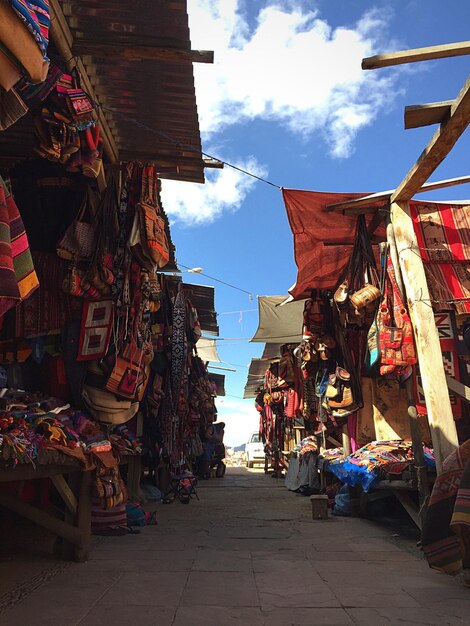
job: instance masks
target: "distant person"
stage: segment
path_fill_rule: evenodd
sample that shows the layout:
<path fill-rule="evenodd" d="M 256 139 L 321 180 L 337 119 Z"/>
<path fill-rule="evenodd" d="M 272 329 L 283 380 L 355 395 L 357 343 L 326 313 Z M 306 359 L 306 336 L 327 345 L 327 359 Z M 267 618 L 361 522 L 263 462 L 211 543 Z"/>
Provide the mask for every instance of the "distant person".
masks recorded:
<path fill-rule="evenodd" d="M 201 472 L 202 477 L 206 479 L 210 478 L 210 469 L 213 456 L 217 446 L 219 447 L 219 453 L 222 446 L 223 452 L 222 459 L 225 454 L 225 448 L 223 443 L 225 424 L 224 422 L 211 424 L 205 431 L 203 444 L 205 452 L 204 453 L 204 457 L 203 468 Z"/>

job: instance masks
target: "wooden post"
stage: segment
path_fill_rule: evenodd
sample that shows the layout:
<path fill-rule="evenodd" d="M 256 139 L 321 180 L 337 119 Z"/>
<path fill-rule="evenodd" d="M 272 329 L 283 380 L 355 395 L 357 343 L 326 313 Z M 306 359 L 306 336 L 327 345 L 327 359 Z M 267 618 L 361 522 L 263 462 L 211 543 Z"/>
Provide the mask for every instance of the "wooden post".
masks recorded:
<path fill-rule="evenodd" d="M 414 331 L 418 360 L 426 403 L 438 474 L 441 469 L 443 460 L 458 446 L 458 438 L 449 397 L 438 332 L 436 326 L 424 269 L 409 210 L 409 203 L 401 201 L 391 203 L 391 221 L 393 225 L 400 267 L 407 298 L 407 302 Z"/>
<path fill-rule="evenodd" d="M 406 381 L 406 386 L 408 409 L 408 414 L 410 422 L 410 430 L 412 442 L 414 461 L 418 479 L 418 491 L 420 507 L 420 511 L 419 516 L 424 517 L 426 510 L 426 505 L 429 495 L 429 490 L 428 479 L 423 446 L 423 439 L 420 425 L 418 419 L 414 394 L 413 381 L 415 371 Z M 405 300 L 406 291 L 404 287 L 401 271 L 399 264 L 399 258 L 393 226 L 390 221 L 387 225 L 387 241 L 389 245 L 390 255 L 395 271 L 398 287 L 403 300 Z"/>
<path fill-rule="evenodd" d="M 76 523 L 81 535 L 81 542 L 75 551 L 75 557 L 78 562 L 83 562 L 87 560 L 89 555 L 91 540 L 91 471 L 82 472 L 79 492 L 77 516 Z"/>

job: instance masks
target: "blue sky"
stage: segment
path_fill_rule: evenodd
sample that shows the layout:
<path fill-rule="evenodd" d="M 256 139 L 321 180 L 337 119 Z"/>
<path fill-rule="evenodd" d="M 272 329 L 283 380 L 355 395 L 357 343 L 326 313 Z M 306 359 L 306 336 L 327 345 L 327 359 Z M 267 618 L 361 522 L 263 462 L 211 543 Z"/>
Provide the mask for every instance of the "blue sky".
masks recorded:
<path fill-rule="evenodd" d="M 403 110 L 406 105 L 454 99 L 468 76 L 469 57 L 460 57 L 365 72 L 360 69 L 361 57 L 391 51 L 468 40 L 470 2 L 463 0 L 427 0 L 396 1 L 340 0 L 261 2 L 250 0 L 188 0 L 192 48 L 215 50 L 215 65 L 195 66 L 196 91 L 204 152 L 244 167 L 280 186 L 303 189 L 371 192 L 395 188 L 413 164 L 436 128 L 432 127 L 404 131 Z M 187 274 L 188 283 L 215 284 L 221 341 L 217 342 L 220 358 L 238 371 L 226 375 L 227 398 L 218 400 L 219 416 L 227 423 L 226 441 L 233 446 L 244 442 L 257 426 L 258 417 L 251 400 L 242 401 L 249 360 L 260 355 L 263 346 L 245 341 L 257 328 L 256 295 L 284 295 L 296 278 L 292 238 L 280 191 L 226 167 L 223 171 L 207 171 L 207 185 L 163 181 L 163 201 L 172 223 L 172 232 L 179 262 L 188 267 L 201 266 L 206 273 L 254 294 L 251 302 L 247 294 L 196 275 Z M 467 132 L 433 176 L 432 180 L 468 175 L 469 136 Z M 469 185 L 431 193 L 429 199 L 470 198 Z"/>

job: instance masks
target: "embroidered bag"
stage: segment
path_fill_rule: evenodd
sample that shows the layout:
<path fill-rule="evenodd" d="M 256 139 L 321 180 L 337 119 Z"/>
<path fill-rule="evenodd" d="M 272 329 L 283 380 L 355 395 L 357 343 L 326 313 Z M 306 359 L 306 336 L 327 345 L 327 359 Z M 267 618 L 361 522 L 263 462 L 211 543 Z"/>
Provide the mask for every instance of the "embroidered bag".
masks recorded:
<path fill-rule="evenodd" d="M 94 223 L 94 215 L 93 202 L 88 185 L 82 204 L 76 217 L 69 226 L 58 243 L 56 250 L 59 257 L 66 260 L 72 260 L 77 261 L 90 259 L 93 254 L 95 246 L 96 225 Z M 90 219 L 86 219 L 87 214 Z"/>
<path fill-rule="evenodd" d="M 404 367 L 415 364 L 417 360 L 415 351 L 411 321 L 401 297 L 391 259 L 387 258 L 387 273 L 388 277 L 386 281 L 383 300 L 378 312 L 379 341 L 381 365 L 379 374 L 384 375 L 393 373 L 397 367 Z"/>
<path fill-rule="evenodd" d="M 133 336 L 130 341 L 126 342 L 117 355 L 115 355 L 114 363 L 105 386 L 107 390 L 113 393 L 117 396 L 132 399 L 136 397 L 139 384 L 143 383 L 143 358 L 144 350 L 137 345 Z"/>
<path fill-rule="evenodd" d="M 142 171 L 142 188 L 140 201 L 137 205 L 129 242 L 130 248 L 139 264 L 147 270 L 153 271 L 158 267 L 163 267 L 168 263 L 170 256 L 168 240 L 165 230 L 165 220 L 159 215 L 157 198 L 155 172 L 154 166 L 145 166 Z"/>

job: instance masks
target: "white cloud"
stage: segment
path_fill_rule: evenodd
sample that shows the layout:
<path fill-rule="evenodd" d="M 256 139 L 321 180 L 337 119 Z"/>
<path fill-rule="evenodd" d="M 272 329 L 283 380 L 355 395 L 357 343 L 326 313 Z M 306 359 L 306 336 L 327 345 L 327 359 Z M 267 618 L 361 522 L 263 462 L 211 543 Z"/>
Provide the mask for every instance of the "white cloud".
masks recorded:
<path fill-rule="evenodd" d="M 227 166 L 222 170 L 206 170 L 206 181 L 204 185 L 167 180 L 162 181 L 162 199 L 163 205 L 170 218 L 190 225 L 205 224 L 212 222 L 224 212 L 237 210 L 257 180 Z M 255 158 L 251 157 L 242 162 L 238 161 L 234 164 L 259 176 L 266 176 L 266 169 L 257 162 Z"/>
<path fill-rule="evenodd" d="M 214 141 L 217 134 L 233 125 L 261 119 L 287 127 L 294 135 L 306 141 L 314 136 L 325 143 L 327 151 L 333 158 L 347 158 L 353 153 L 355 138 L 361 129 L 372 123 L 382 109 L 392 105 L 398 73 L 368 72 L 361 71 L 361 59 L 387 46 L 387 25 L 392 15 L 384 8 L 367 10 L 356 24 L 334 28 L 315 10 L 303 8 L 299 1 L 272 2 L 258 11 L 256 3 L 239 0 L 188 0 L 192 48 L 215 50 L 214 65 L 195 64 L 194 69 L 200 126 L 204 141 Z M 223 171 L 207 172 L 208 182 L 203 186 L 165 181 L 163 188 L 164 206 L 173 219 L 191 224 L 207 223 L 214 220 L 227 211 L 236 211 L 256 181 L 226 167 Z M 267 170 L 252 157 L 241 166 L 260 176 L 267 176 Z M 241 10 L 247 6 L 252 14 L 250 19 Z"/>
<path fill-rule="evenodd" d="M 259 415 L 254 406 L 254 400 L 241 400 L 224 397 L 216 399 L 218 414 L 218 422 L 223 421 L 225 424 L 225 432 L 224 441 L 227 446 L 237 446 L 247 442 L 249 437 L 253 432 L 257 432 L 259 428 Z"/>
<path fill-rule="evenodd" d="M 294 133 L 307 138 L 319 131 L 327 143 L 331 156 L 346 157 L 352 153 L 354 139 L 361 128 L 371 123 L 382 106 L 391 99 L 391 79 L 377 73 L 361 71 L 361 59 L 377 49 L 376 36 L 381 35 L 381 49 L 390 15 L 386 10 L 370 10 L 353 26 L 332 28 L 316 11 L 305 10 L 291 2 L 287 5 L 273 4 L 259 11 L 254 28 L 250 32 L 246 17 L 239 12 L 241 2 L 235 0 L 189 0 L 192 46 L 215 50 L 215 64 L 195 66 L 196 91 L 202 133 L 206 138 L 235 123 L 261 118 L 274 121 L 286 126 Z"/>

